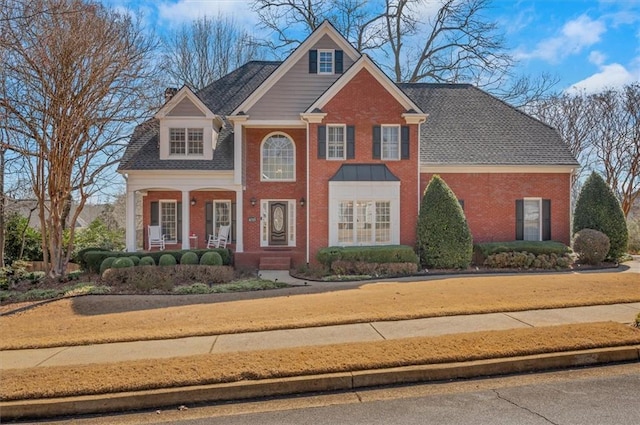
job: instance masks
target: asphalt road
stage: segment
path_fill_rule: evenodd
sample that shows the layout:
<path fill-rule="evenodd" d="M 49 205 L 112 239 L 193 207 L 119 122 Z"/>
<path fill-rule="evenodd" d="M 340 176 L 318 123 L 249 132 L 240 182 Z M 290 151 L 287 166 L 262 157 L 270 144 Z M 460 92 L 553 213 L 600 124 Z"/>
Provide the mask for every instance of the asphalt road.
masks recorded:
<path fill-rule="evenodd" d="M 263 425 L 310 424 L 386 424 L 400 425 L 421 424 L 485 424 L 532 425 L 545 424 L 568 425 L 626 425 L 640 422 L 640 364 L 628 364 L 536 374 L 378 389 L 346 393 L 317 395 L 203 406 L 196 406 L 98 417 L 66 419 L 45 422 L 54 424 L 95 425 L 109 424 L 116 425 L 145 424 L 216 425 L 257 424 Z"/>

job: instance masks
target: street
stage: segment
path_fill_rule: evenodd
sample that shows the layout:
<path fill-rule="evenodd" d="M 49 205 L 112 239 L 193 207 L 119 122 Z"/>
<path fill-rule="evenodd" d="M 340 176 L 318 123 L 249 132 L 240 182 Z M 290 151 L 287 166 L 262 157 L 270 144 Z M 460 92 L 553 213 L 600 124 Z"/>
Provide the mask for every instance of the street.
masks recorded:
<path fill-rule="evenodd" d="M 473 380 L 376 389 L 347 393 L 304 396 L 262 401 L 241 402 L 207 406 L 193 406 L 155 411 L 87 418 L 48 421 L 46 423 L 87 425 L 110 424 L 163 424 L 168 423 L 186 425 L 214 424 L 229 425 L 254 423 L 263 425 L 280 424 L 388 424 L 403 425 L 433 423 L 438 424 L 498 424 L 521 425 L 553 424 L 608 425 L 640 423 L 638 396 L 640 392 L 640 365 L 632 364 Z"/>

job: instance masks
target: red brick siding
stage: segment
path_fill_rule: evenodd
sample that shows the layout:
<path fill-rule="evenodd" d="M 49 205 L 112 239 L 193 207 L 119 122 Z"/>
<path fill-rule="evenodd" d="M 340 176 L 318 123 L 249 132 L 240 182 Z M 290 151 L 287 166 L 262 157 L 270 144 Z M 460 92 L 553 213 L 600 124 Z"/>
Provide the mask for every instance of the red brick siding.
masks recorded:
<path fill-rule="evenodd" d="M 566 173 L 452 173 L 440 175 L 458 198 L 464 200 L 464 210 L 475 242 L 510 241 L 515 240 L 515 200 L 527 197 L 536 197 L 551 200 L 551 239 L 567 244 L 570 242 L 570 174 Z M 431 173 L 421 174 L 421 193 L 423 193 L 432 175 Z"/>
<path fill-rule="evenodd" d="M 367 70 L 362 70 L 322 108 L 327 114 L 321 125 L 334 124 L 355 125 L 355 159 L 343 161 L 317 159 L 317 124 L 311 124 L 309 128 L 310 148 L 309 158 L 310 168 L 309 184 L 310 244 L 310 260 L 314 262 L 316 253 L 320 248 L 328 246 L 328 228 L 329 224 L 328 197 L 328 181 L 344 163 L 385 163 L 391 172 L 401 180 L 400 195 L 401 214 L 400 219 L 400 243 L 411 245 L 415 245 L 415 228 L 417 220 L 418 178 L 418 125 L 410 125 L 410 159 L 406 160 L 390 161 L 374 160 L 372 154 L 372 129 L 373 125 L 390 124 L 407 125 L 401 114 L 407 111 Z"/>

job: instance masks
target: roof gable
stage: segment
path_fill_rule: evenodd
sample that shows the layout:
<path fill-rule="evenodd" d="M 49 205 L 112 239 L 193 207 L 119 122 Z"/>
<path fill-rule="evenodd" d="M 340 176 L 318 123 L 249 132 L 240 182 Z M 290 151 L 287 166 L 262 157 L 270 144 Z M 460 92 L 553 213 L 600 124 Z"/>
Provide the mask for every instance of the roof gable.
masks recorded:
<path fill-rule="evenodd" d="M 295 65 L 304 58 L 310 48 L 314 46 L 324 37 L 329 37 L 351 60 L 355 60 L 361 55 L 335 28 L 329 21 L 325 21 L 293 52 L 287 58 L 266 80 L 233 111 L 231 115 L 236 115 L 242 112 L 245 113 L 263 96 Z"/>
<path fill-rule="evenodd" d="M 195 94 L 189 87 L 183 86 L 171 99 L 164 104 L 160 110 L 156 113 L 154 117 L 160 119 L 170 116 L 195 117 L 202 117 L 212 119 L 216 117 L 216 116 Z"/>

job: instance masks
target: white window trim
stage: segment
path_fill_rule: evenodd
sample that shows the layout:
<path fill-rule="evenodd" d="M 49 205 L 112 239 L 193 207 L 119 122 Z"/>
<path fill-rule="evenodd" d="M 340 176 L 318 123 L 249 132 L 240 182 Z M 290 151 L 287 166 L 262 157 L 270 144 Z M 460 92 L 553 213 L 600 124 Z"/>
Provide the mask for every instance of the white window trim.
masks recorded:
<path fill-rule="evenodd" d="M 387 245 L 392 244 L 393 236 L 391 226 L 391 219 L 389 222 L 389 241 L 377 242 L 376 226 L 378 223 L 376 211 L 376 203 L 385 202 L 389 204 L 390 211 L 393 203 L 393 199 L 361 199 L 357 198 L 351 199 L 343 199 L 337 200 L 336 206 L 338 206 L 344 202 L 352 202 L 352 238 L 351 242 L 344 241 L 340 242 L 338 237 L 337 241 L 340 246 L 366 246 Z M 357 240 L 358 226 L 358 203 L 371 203 L 373 207 L 372 217 L 372 221 L 367 223 L 372 224 L 371 231 L 371 239 L 368 241 L 361 241 Z M 341 222 L 337 220 L 336 224 L 340 224 Z M 339 230 L 336 231 L 339 237 Z"/>
<path fill-rule="evenodd" d="M 227 204 L 229 211 L 229 227 L 231 226 L 233 221 L 231 216 L 232 212 L 231 204 L 232 204 L 231 200 L 227 199 L 217 199 L 212 201 L 213 205 L 212 206 L 212 216 L 211 218 L 213 227 L 213 231 L 217 234 L 219 227 L 216 226 L 217 217 L 216 216 L 216 204 Z M 232 232 L 230 227 L 229 238 L 230 239 Z"/>
<path fill-rule="evenodd" d="M 260 228 L 261 235 L 260 236 L 260 247 L 270 247 L 273 245 L 269 245 L 268 228 L 269 218 L 269 203 L 274 201 L 281 202 L 288 202 L 287 214 L 288 213 L 287 219 L 288 229 L 288 242 L 287 247 L 296 247 L 296 209 L 297 201 L 294 199 L 261 199 L 260 202 L 261 219 Z M 278 245 L 282 247 L 286 245 Z"/>
<path fill-rule="evenodd" d="M 164 118 L 160 120 L 160 160 L 205 160 L 213 158 L 213 143 L 209 143 L 213 138 L 214 129 L 210 120 L 200 118 L 180 117 L 176 118 L 173 117 L 169 118 Z M 193 129 L 203 129 L 203 153 L 195 155 L 187 155 L 185 145 L 185 154 L 170 154 L 170 128 Z"/>
<path fill-rule="evenodd" d="M 270 133 L 264 137 L 260 145 L 260 182 L 295 182 L 296 180 L 297 157 L 296 144 L 293 138 L 287 134 L 283 132 L 278 131 Z M 280 136 L 284 136 L 289 139 L 293 146 L 293 177 L 290 179 L 265 179 L 263 167 L 264 163 L 263 158 L 263 147 L 266 141 L 271 137 L 276 135 Z"/>
<path fill-rule="evenodd" d="M 176 237 L 175 239 L 168 239 L 164 242 L 169 243 L 177 243 L 177 237 L 178 222 L 177 218 L 178 216 L 178 212 L 177 205 L 178 201 L 174 200 L 167 199 L 163 200 L 158 200 L 158 222 L 162 230 L 163 226 L 163 219 L 162 204 L 174 204 L 175 224 L 174 233 Z"/>
<path fill-rule="evenodd" d="M 525 239 L 526 235 L 526 204 L 528 200 L 530 202 L 535 200 L 538 204 L 538 209 L 539 213 L 538 218 L 538 238 L 534 241 L 542 241 L 542 223 L 543 219 L 542 202 L 542 198 L 536 197 L 524 197 L 523 200 L 523 240 L 529 240 Z"/>
<path fill-rule="evenodd" d="M 400 160 L 401 158 L 402 141 L 401 140 L 401 126 L 397 124 L 382 124 L 380 132 L 380 158 L 383 160 Z M 397 157 L 385 157 L 384 152 L 385 152 L 384 145 L 384 138 L 383 134 L 384 132 L 384 128 L 397 128 L 398 140 L 397 138 L 398 153 Z"/>
<path fill-rule="evenodd" d="M 200 159 L 204 158 L 204 154 L 206 150 L 205 144 L 206 133 L 204 127 L 192 126 L 185 127 L 183 126 L 171 126 L 171 124 L 168 128 L 168 132 L 169 136 L 168 140 L 169 156 L 171 158 L 195 158 Z M 171 153 L 171 137 L 170 137 L 172 129 L 179 129 L 184 130 L 184 136 L 185 152 L 184 154 L 176 153 Z M 202 153 L 189 153 L 189 130 L 202 130 Z"/>
<path fill-rule="evenodd" d="M 333 49 L 318 49 L 317 52 L 318 57 L 317 68 L 317 74 L 324 75 L 331 75 L 335 74 L 335 50 Z M 330 53 L 331 61 L 331 71 L 329 72 L 326 71 L 322 72 L 321 69 L 321 53 Z"/>
<path fill-rule="evenodd" d="M 325 156 L 327 160 L 346 160 L 347 143 L 346 138 L 347 140 L 347 128 L 346 124 L 326 124 L 326 154 Z M 342 141 L 343 153 L 342 157 L 329 157 L 329 127 L 338 128 L 343 128 L 343 139 Z"/>

